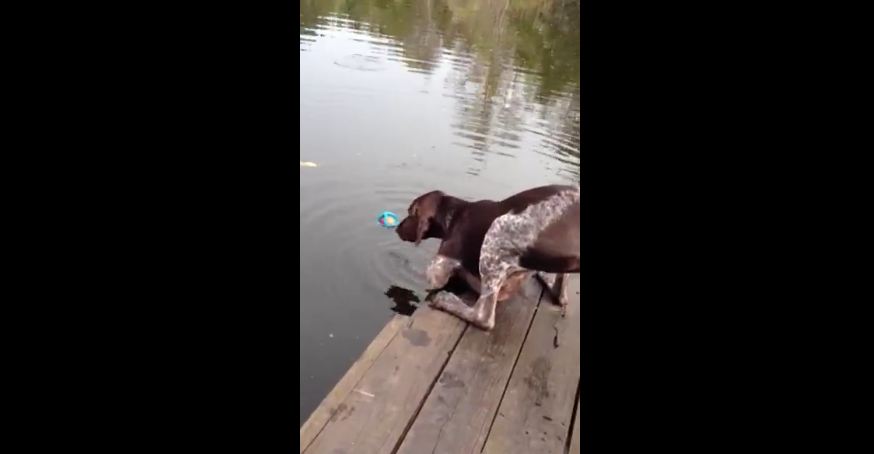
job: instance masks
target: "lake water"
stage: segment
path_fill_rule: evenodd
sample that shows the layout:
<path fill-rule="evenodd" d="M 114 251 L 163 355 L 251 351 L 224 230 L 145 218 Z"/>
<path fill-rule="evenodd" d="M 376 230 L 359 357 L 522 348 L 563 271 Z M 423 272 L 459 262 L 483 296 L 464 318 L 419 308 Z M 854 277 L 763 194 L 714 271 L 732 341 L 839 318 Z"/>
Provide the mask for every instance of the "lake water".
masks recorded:
<path fill-rule="evenodd" d="M 580 131 L 579 1 L 511 0 L 403 0 L 368 1 L 302 0 L 300 6 L 300 363 L 300 424 L 304 421 L 395 312 L 409 313 L 408 301 L 423 298 L 424 268 L 437 246 L 435 239 L 415 248 L 375 222 L 384 209 L 403 215 L 412 199 L 435 188 L 466 199 L 501 199 L 523 189 L 545 184 L 578 182 L 580 177 Z"/>

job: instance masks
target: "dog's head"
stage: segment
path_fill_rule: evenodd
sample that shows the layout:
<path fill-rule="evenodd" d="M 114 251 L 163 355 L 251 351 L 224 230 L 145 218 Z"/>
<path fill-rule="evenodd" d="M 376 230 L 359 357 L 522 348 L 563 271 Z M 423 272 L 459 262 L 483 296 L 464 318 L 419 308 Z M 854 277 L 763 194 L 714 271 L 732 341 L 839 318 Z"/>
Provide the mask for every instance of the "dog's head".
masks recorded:
<path fill-rule="evenodd" d="M 439 208 L 444 197 L 444 193 L 440 191 L 432 191 L 417 198 L 413 201 L 408 209 L 408 215 L 397 227 L 397 233 L 401 240 L 409 242 L 414 242 L 417 246 L 423 239 L 439 237 L 441 229 L 436 224 Z"/>

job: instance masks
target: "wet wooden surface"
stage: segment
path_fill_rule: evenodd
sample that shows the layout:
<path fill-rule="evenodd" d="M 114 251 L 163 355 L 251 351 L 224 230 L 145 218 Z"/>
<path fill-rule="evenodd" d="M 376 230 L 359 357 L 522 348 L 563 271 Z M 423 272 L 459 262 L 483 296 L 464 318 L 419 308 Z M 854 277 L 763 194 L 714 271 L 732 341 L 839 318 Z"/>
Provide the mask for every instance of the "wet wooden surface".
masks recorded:
<path fill-rule="evenodd" d="M 395 316 L 300 429 L 300 453 L 315 454 L 402 453 L 556 453 L 579 452 L 578 397 L 580 370 L 579 276 L 570 276 L 568 292 L 571 302 L 566 319 L 533 279 L 515 299 L 499 305 L 495 330 L 486 333 L 442 312 L 423 307 L 410 317 Z"/>

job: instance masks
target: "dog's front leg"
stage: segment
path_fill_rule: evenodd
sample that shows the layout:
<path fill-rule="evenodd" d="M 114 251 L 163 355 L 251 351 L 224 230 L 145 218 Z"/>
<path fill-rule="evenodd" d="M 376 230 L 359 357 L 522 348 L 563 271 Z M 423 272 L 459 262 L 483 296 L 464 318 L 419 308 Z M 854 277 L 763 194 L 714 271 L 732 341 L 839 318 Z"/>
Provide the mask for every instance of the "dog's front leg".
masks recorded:
<path fill-rule="evenodd" d="M 431 303 L 432 307 L 439 309 L 456 316 L 461 319 L 487 331 L 493 329 L 495 325 L 495 313 L 498 300 L 498 292 L 490 292 L 481 296 L 473 307 L 467 305 L 455 294 L 444 291 L 435 295 Z"/>
<path fill-rule="evenodd" d="M 447 285 L 452 276 L 461 266 L 460 261 L 441 255 L 436 255 L 429 265 L 426 270 L 427 290 L 430 291 L 441 289 Z"/>
<path fill-rule="evenodd" d="M 496 278 L 492 278 L 487 282 L 483 283 L 482 292 L 474 305 L 470 307 L 454 294 L 447 292 L 442 292 L 435 296 L 432 302 L 432 306 L 450 313 L 487 331 L 493 329 L 495 325 L 496 306 L 497 306 L 501 288 L 505 284 L 505 280 L 502 276 Z"/>
<path fill-rule="evenodd" d="M 430 303 L 435 309 L 439 309 L 454 315 L 463 320 L 469 322 L 473 322 L 476 317 L 476 312 L 474 307 L 468 306 L 463 300 L 453 293 L 446 291 L 440 291 L 433 296 Z"/>

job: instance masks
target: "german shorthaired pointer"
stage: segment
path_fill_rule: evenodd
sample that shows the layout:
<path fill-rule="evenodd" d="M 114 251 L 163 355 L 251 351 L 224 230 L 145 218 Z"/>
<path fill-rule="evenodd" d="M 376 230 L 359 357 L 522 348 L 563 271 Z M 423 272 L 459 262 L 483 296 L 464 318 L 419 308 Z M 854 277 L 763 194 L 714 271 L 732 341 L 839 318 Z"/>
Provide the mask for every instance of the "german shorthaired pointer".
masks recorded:
<path fill-rule="evenodd" d="M 485 330 L 491 330 L 495 323 L 495 309 L 498 302 L 510 298 L 527 278 L 536 274 L 562 308 L 563 315 L 568 302 L 565 290 L 565 273 L 579 273 L 580 265 L 579 239 L 580 207 L 580 187 L 555 185 L 530 189 L 499 202 L 486 200 L 470 203 L 435 190 L 414 199 L 408 210 L 408 215 L 397 228 L 397 234 L 402 240 L 419 244 L 423 239 L 440 238 L 442 242 L 426 273 L 430 292 L 442 289 L 453 275 L 461 277 L 479 296 L 475 305 L 470 307 L 454 294 L 446 291 L 439 292 L 432 300 L 432 306 L 453 314 Z M 556 273 L 553 283 L 546 277 L 540 273 Z"/>

